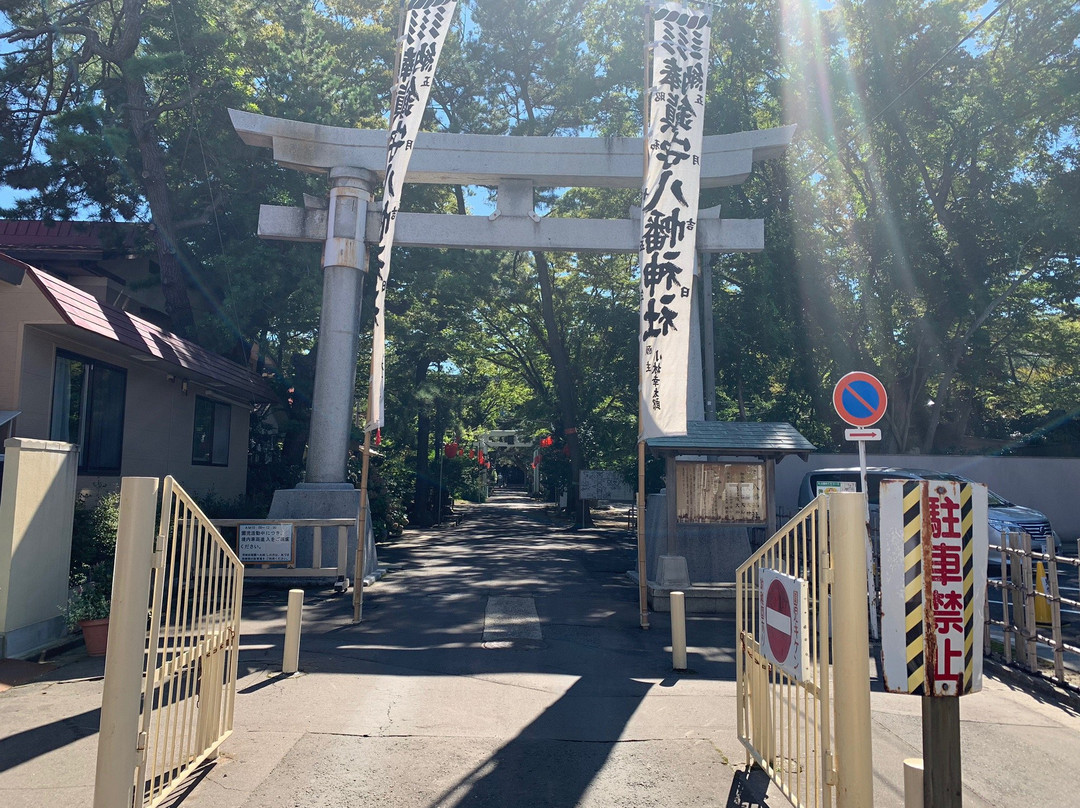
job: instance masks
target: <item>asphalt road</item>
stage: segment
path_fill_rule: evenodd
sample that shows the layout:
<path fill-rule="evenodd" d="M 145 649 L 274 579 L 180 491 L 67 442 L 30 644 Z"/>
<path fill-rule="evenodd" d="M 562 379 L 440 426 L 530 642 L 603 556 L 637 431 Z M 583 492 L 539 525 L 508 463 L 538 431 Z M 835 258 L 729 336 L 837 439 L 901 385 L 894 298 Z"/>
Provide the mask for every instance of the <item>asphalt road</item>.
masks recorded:
<path fill-rule="evenodd" d="M 785 806 L 786 799 L 750 770 L 737 735 L 733 620 L 693 615 L 687 622 L 689 672 L 671 671 L 668 615 L 652 613 L 649 632 L 638 627 L 637 591 L 626 576 L 636 557 L 633 538 L 620 529 L 576 531 L 545 519 L 543 507 L 519 495 L 500 492 L 490 503 L 473 509 L 459 525 L 414 532 L 379 550 L 388 575 L 367 591 L 363 624 L 351 624 L 351 598 L 315 590 L 307 592 L 298 676 L 280 676 L 286 591 L 249 587 L 245 599 L 235 728 L 218 761 L 193 777 L 171 805 L 186 808 L 312 808 L 339 805 L 391 808 L 629 808 Z M 987 679 L 983 691 L 961 700 L 964 802 L 968 808 L 1067 808 L 1080 790 L 1080 715 L 1019 685 Z M 102 663 L 84 658 L 49 673 L 48 679 L 0 692 L 0 804 L 7 808 L 91 805 Z M 903 806 L 903 759 L 921 755 L 921 699 L 879 692 L 871 692 L 875 806 L 889 808 Z"/>

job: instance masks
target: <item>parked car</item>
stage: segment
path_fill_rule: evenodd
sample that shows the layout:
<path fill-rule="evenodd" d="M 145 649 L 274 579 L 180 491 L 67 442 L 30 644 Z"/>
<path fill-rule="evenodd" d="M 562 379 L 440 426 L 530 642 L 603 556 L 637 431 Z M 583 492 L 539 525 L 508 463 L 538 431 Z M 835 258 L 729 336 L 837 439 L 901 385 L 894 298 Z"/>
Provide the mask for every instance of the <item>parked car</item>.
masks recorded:
<path fill-rule="evenodd" d="M 1033 552 L 1045 553 L 1047 549 L 1047 537 L 1053 534 L 1056 547 L 1060 548 L 1060 542 L 1047 516 L 1034 509 L 1012 503 L 992 491 L 988 491 L 988 535 L 990 547 L 1000 547 L 1002 534 L 1011 533 L 1026 533 L 1031 536 Z M 860 491 L 860 468 L 849 468 L 817 469 L 804 475 L 799 491 L 799 508 L 803 507 L 819 494 L 831 491 Z M 879 490 L 882 480 L 936 480 L 971 482 L 968 478 L 952 473 L 932 470 L 879 467 L 867 467 L 868 502 L 870 507 L 872 526 L 876 525 L 879 505 Z M 999 561 L 991 557 L 991 565 Z"/>

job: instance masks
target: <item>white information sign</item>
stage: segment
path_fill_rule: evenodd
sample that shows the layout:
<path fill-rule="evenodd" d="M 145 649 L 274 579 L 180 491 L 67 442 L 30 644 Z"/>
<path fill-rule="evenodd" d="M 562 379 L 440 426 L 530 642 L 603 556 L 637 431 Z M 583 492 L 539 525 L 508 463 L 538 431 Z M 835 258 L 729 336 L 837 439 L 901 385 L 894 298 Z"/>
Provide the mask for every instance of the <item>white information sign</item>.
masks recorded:
<path fill-rule="evenodd" d="M 238 528 L 238 555 L 242 563 L 293 563 L 294 529 L 293 524 L 240 524 Z"/>
<path fill-rule="evenodd" d="M 607 470 L 581 470 L 579 480 L 579 498 L 584 499 L 618 501 L 632 501 L 634 497 L 634 491 L 619 472 Z"/>
<path fill-rule="evenodd" d="M 858 492 L 858 487 L 856 481 L 840 481 L 818 480 L 815 486 L 815 491 L 816 495 L 846 492 Z"/>
<path fill-rule="evenodd" d="M 953 481 L 894 481 L 883 481 L 880 490 L 880 538 L 883 671 L 886 691 L 932 696 L 957 696 L 981 690 L 985 592 L 988 544 L 987 489 L 984 484 Z"/>
<path fill-rule="evenodd" d="M 796 680 L 802 682 L 812 679 L 808 645 L 809 631 L 807 602 L 808 598 L 808 582 L 804 579 L 791 576 L 769 569 L 761 569 L 759 584 L 759 640 L 762 652 L 766 658 Z"/>

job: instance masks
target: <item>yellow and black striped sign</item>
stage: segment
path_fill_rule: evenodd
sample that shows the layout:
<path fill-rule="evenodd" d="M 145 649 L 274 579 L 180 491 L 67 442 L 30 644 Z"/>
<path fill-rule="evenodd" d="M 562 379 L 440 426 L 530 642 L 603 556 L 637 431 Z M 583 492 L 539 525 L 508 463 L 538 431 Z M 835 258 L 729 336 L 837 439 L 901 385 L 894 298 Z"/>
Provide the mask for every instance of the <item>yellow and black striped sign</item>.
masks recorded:
<path fill-rule="evenodd" d="M 960 695 L 981 690 L 983 605 L 986 576 L 986 488 L 980 484 L 953 480 L 900 480 L 883 482 L 880 491 L 881 511 L 879 553 L 882 589 L 882 646 L 886 689 L 893 692 L 940 696 Z"/>
<path fill-rule="evenodd" d="M 905 641 L 907 676 L 907 693 L 923 695 L 925 682 L 924 633 L 922 518 L 922 487 L 919 481 L 904 481 L 903 486 L 903 538 L 905 623 Z"/>

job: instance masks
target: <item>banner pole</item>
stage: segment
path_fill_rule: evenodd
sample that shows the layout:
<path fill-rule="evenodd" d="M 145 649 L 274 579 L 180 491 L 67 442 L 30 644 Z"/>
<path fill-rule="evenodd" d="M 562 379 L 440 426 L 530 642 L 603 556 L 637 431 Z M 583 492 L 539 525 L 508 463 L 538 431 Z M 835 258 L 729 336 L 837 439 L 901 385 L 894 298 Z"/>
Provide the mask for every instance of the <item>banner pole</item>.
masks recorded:
<path fill-rule="evenodd" d="M 357 545 L 354 568 L 353 605 L 353 623 L 361 623 L 363 603 L 364 572 L 366 541 L 370 516 L 369 511 L 368 493 L 372 430 L 365 429 L 361 470 L 360 511 L 360 517 L 357 527 Z M 370 402 L 369 400 L 368 413 L 370 419 Z"/>
<path fill-rule="evenodd" d="M 639 380 L 639 428 L 638 451 L 637 520 L 637 558 L 639 593 L 639 623 L 643 630 L 649 629 L 647 593 L 647 568 L 645 522 L 646 499 L 645 488 L 645 439 L 642 431 L 644 423 L 643 400 L 643 387 L 644 381 L 640 353 L 640 322 L 639 325 Z M 651 64 L 651 45 L 653 26 L 653 8 L 650 2 L 645 18 L 644 55 L 643 132 L 642 199 L 644 199 L 644 185 L 647 177 Z M 641 255 L 639 251 L 639 272 L 641 271 Z"/>
<path fill-rule="evenodd" d="M 640 628 L 649 629 L 646 570 L 645 516 L 645 442 L 642 438 L 638 443 L 638 480 L 637 503 L 637 551 L 639 586 Z"/>

